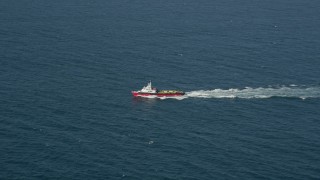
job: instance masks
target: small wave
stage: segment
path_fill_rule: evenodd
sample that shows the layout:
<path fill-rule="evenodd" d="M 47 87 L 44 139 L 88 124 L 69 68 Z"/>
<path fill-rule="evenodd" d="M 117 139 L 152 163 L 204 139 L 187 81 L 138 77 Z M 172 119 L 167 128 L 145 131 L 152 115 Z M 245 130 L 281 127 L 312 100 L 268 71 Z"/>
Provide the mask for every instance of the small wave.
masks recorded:
<path fill-rule="evenodd" d="M 137 97 L 149 98 L 150 99 L 159 98 L 155 95 L 145 96 L 138 95 Z"/>
<path fill-rule="evenodd" d="M 157 97 L 162 100 L 169 99 L 183 100 L 184 99 L 189 97 L 186 96 L 176 96 L 172 97 Z"/>
<path fill-rule="evenodd" d="M 236 98 L 251 99 L 255 98 L 260 99 L 275 97 L 294 98 L 299 98 L 303 99 L 310 98 L 320 98 L 320 87 L 299 88 L 297 85 L 290 85 L 290 87 L 286 87 L 284 86 L 280 88 L 274 88 L 270 87 L 266 88 L 258 87 L 260 88 L 255 88 L 247 87 L 243 89 L 234 89 L 234 88 L 223 90 L 225 89 L 203 90 L 202 90 L 186 92 L 186 96 L 188 97 L 195 98 Z"/>

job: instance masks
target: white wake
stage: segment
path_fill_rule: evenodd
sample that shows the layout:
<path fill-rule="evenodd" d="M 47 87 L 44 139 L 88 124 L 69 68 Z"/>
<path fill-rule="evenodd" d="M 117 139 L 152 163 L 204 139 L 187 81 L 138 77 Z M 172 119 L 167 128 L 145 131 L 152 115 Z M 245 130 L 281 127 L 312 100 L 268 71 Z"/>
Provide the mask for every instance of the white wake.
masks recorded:
<path fill-rule="evenodd" d="M 288 98 L 299 98 L 303 99 L 310 98 L 320 98 L 320 87 L 299 87 L 295 85 L 291 85 L 290 87 L 282 87 L 276 88 L 272 87 L 264 88 L 263 87 L 255 88 L 247 87 L 243 89 L 225 89 L 227 90 L 222 89 L 206 90 L 201 90 L 186 92 L 186 93 L 185 97 L 192 98 L 243 98 L 243 99 L 262 98 L 281 97 Z"/>

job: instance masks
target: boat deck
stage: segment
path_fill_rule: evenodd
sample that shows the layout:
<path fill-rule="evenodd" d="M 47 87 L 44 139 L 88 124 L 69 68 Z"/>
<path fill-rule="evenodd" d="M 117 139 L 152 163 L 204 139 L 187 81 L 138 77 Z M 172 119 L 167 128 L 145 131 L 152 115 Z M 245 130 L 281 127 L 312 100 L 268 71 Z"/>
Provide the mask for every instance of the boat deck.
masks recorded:
<path fill-rule="evenodd" d="M 177 93 L 184 93 L 182 91 L 172 90 L 161 90 L 156 93 L 161 94 L 166 94 L 171 93 L 169 94 L 174 93 L 172 94 Z"/>

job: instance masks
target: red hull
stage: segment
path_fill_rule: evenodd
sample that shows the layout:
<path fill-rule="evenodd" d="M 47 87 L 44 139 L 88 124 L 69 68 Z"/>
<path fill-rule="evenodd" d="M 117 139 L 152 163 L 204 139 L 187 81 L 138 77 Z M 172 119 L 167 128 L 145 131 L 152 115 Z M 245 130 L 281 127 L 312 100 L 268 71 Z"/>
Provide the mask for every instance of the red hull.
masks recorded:
<path fill-rule="evenodd" d="M 162 97 L 171 97 L 182 96 L 186 93 L 179 93 L 181 92 L 173 93 L 144 93 L 133 91 L 132 92 L 133 96 L 138 97 L 136 96 L 143 97 L 153 96 Z"/>

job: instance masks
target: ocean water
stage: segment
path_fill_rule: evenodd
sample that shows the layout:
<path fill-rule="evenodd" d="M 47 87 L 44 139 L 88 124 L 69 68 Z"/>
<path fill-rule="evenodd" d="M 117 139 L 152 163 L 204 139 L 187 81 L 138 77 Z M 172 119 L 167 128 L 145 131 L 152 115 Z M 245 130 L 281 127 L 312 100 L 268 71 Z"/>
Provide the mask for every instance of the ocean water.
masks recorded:
<path fill-rule="evenodd" d="M 319 11 L 320 1 L 314 0 L 303 1 L 299 0 L 266 1 L 206 0 L 193 1 L 189 0 L 161 1 L 121 0 L 95 1 L 73 0 L 61 1 L 21 0 L 17 1 L 1 0 L 0 8 L 0 179 L 209 179 L 320 179 L 320 28 Z M 143 87 L 150 79 L 158 89 L 177 89 L 185 91 L 186 95 L 180 98 L 132 98 L 131 91 Z"/>

